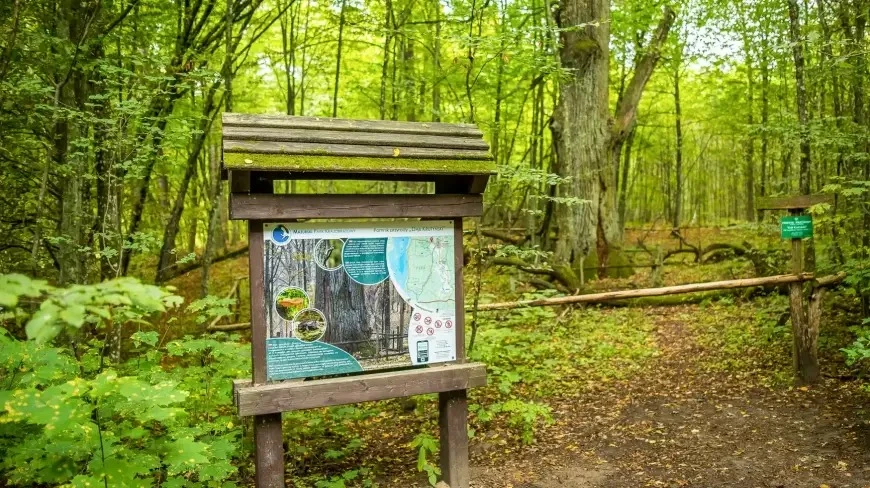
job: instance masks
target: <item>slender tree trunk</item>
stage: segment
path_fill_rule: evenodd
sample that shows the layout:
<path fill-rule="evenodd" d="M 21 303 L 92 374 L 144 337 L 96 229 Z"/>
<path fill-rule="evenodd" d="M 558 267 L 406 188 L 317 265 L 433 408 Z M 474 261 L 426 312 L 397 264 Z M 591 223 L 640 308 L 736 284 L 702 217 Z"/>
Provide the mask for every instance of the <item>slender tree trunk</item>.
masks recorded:
<path fill-rule="evenodd" d="M 387 96 L 387 86 L 389 74 L 390 45 L 393 40 L 393 35 L 394 27 L 392 21 L 393 17 L 392 4 L 392 0 L 386 0 L 385 3 L 384 39 L 383 50 L 383 55 L 381 69 L 380 96 L 379 110 L 381 120 L 386 120 Z"/>
<path fill-rule="evenodd" d="M 789 33 L 795 65 L 796 101 L 800 130 L 800 148 L 801 152 L 800 161 L 799 189 L 802 194 L 810 194 L 810 139 L 805 78 L 804 44 L 800 30 L 799 7 L 796 0 L 788 0 L 790 25 Z"/>
<path fill-rule="evenodd" d="M 746 220 L 750 222 L 754 222 L 756 217 L 755 200 L 755 138 L 753 134 L 755 121 L 754 116 L 755 91 L 754 69 L 750 41 L 744 40 L 744 51 L 746 59 L 747 71 L 747 130 L 744 155 L 745 163 L 746 209 Z"/>
<path fill-rule="evenodd" d="M 767 196 L 768 182 L 768 177 L 769 138 L 768 134 L 769 124 L 769 77 L 768 54 L 768 41 L 765 22 L 765 32 L 762 33 L 760 51 L 760 61 L 761 79 L 762 83 L 761 90 L 762 105 L 761 110 L 761 128 L 760 181 L 760 196 Z M 758 218 L 760 221 L 762 212 L 758 211 Z"/>
<path fill-rule="evenodd" d="M 165 228 L 162 246 L 158 262 L 155 281 L 159 283 L 165 281 L 171 272 L 173 252 L 175 248 L 175 242 L 185 204 L 186 195 L 190 182 L 196 173 L 199 159 L 207 135 L 216 112 L 215 95 L 220 84 L 219 82 L 211 85 L 205 97 L 197 132 L 194 136 L 192 147 L 187 159 L 186 169 L 183 177 L 168 221 Z"/>
<path fill-rule="evenodd" d="M 624 156 L 621 171 L 621 184 L 619 190 L 618 203 L 619 225 L 620 229 L 624 229 L 626 220 L 627 199 L 629 191 L 629 180 L 632 157 L 632 150 L 637 130 L 636 127 L 631 130 L 625 143 Z"/>
<path fill-rule="evenodd" d="M 683 144 L 682 121 L 682 115 L 680 95 L 680 76 L 681 64 L 678 59 L 675 65 L 673 94 L 674 98 L 675 116 L 675 186 L 672 221 L 672 228 L 676 230 L 680 228 L 682 208 L 683 192 Z"/>
<path fill-rule="evenodd" d="M 433 55 L 432 104 L 432 120 L 435 122 L 441 122 L 441 94 L 440 85 L 442 76 L 441 63 L 441 33 L 442 27 L 441 23 L 442 15 L 442 6 L 440 1 L 434 1 L 435 18 L 435 22 L 434 26 L 435 32 L 434 38 Z"/>
<path fill-rule="evenodd" d="M 332 106 L 332 117 L 337 117 L 337 113 L 339 89 L 342 51 L 343 49 L 343 39 L 346 20 L 346 8 L 347 0 L 342 0 L 341 4 L 336 54 L 336 65 L 334 79 L 334 84 Z"/>

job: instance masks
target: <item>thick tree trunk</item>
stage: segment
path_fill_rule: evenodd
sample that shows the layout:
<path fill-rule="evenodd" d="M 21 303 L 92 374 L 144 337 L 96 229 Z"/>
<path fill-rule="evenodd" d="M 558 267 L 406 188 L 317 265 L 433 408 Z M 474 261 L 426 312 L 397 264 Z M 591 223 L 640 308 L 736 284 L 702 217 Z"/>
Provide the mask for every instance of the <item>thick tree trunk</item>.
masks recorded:
<path fill-rule="evenodd" d="M 338 347 L 352 354 L 363 349 L 371 338 L 372 334 L 368 324 L 364 287 L 350 279 L 345 270 L 326 271 L 318 267 L 316 270 L 314 307 L 322 311 L 328 320 L 324 341 L 334 344 Z"/>
<path fill-rule="evenodd" d="M 554 246 L 554 256 L 563 275 L 572 277 L 568 287 L 579 289 L 584 257 L 596 251 L 600 213 L 607 214 L 606 193 L 611 172 L 608 164 L 609 122 L 608 90 L 610 24 L 610 0 L 572 0 L 561 4 L 556 14 L 556 22 L 560 30 L 560 61 L 567 74 L 559 89 L 559 98 L 551 124 L 559 175 L 570 179 L 558 188 L 556 196 L 563 200 L 555 206 L 553 220 L 558 231 Z"/>
<path fill-rule="evenodd" d="M 572 0 L 561 3 L 555 14 L 556 23 L 560 30 L 559 62 L 567 74 L 559 89 L 559 98 L 550 126 L 557 160 L 557 174 L 571 178 L 557 189 L 559 203 L 555 206 L 553 222 L 558 232 L 553 248 L 556 265 L 564 276 L 571 277 L 569 287 L 580 286 L 584 258 L 595 251 L 600 274 L 607 265 L 611 248 L 619 248 L 621 232 L 616 205 L 616 182 L 613 157 L 619 157 L 623 142 L 635 125 L 637 109 L 645 87 L 660 57 L 660 48 L 667 38 L 675 13 L 666 9 L 649 45 L 636 64 L 633 76 L 612 119 L 608 107 L 609 79 L 610 0 Z"/>

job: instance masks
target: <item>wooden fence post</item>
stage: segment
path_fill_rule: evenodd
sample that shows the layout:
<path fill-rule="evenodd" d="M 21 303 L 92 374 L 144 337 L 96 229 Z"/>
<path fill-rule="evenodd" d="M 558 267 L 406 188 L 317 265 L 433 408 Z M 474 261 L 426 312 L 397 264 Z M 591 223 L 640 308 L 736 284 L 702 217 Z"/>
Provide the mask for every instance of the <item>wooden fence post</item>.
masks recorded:
<path fill-rule="evenodd" d="M 249 255 L 249 280 L 252 334 L 251 349 L 252 354 L 253 384 L 263 384 L 267 382 L 266 359 L 266 341 L 268 334 L 266 319 L 264 255 L 263 221 L 248 220 Z M 255 467 L 256 487 L 261 488 L 284 488 L 284 457 L 281 413 L 254 416 Z M 271 182 L 259 181 L 255 172 L 251 177 L 250 186 L 252 193 L 272 193 Z"/>
<path fill-rule="evenodd" d="M 452 488 L 468 488 L 470 483 L 468 451 L 467 418 L 468 414 L 466 389 L 439 393 L 440 460 L 443 480 Z M 465 362 L 465 313 L 462 269 L 464 262 L 463 231 L 463 221 L 458 217 L 454 222 L 454 251 L 456 316 L 456 359 L 459 364 Z"/>
<path fill-rule="evenodd" d="M 793 337 L 793 363 L 796 379 L 801 383 L 811 383 L 818 380 L 820 372 L 817 350 L 818 329 L 811 326 L 808 315 L 807 305 L 804 299 L 803 283 L 797 282 L 789 284 L 790 311 Z M 802 274 L 804 270 L 803 242 L 801 238 L 791 238 L 792 272 L 798 275 Z M 794 216 L 802 214 L 802 209 L 790 209 L 789 213 Z"/>

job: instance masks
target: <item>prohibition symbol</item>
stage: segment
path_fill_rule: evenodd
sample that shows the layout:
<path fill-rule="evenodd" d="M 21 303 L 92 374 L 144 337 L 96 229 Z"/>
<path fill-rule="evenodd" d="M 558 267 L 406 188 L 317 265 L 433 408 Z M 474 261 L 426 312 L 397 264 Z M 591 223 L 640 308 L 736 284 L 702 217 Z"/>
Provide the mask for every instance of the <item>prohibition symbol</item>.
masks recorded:
<path fill-rule="evenodd" d="M 432 329 L 431 327 L 427 329 L 427 335 L 434 335 L 435 331 L 433 327 Z"/>

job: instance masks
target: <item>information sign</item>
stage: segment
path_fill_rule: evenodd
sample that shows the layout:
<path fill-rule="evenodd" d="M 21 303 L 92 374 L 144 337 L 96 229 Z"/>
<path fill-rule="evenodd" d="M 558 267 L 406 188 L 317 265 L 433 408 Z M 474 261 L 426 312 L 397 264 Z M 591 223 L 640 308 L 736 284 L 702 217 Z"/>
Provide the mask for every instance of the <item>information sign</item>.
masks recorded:
<path fill-rule="evenodd" d="M 796 215 L 794 216 L 786 216 L 781 218 L 781 238 L 786 239 L 799 239 L 811 237 L 813 236 L 813 226 L 812 217 L 809 215 Z"/>
<path fill-rule="evenodd" d="M 456 359 L 455 322 L 456 318 L 454 232 L 454 221 L 425 221 L 418 222 L 348 223 L 274 223 L 264 225 L 265 294 L 268 332 L 266 348 L 267 378 L 272 380 L 331 375 L 409 365 L 452 361 Z"/>

